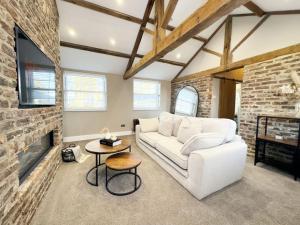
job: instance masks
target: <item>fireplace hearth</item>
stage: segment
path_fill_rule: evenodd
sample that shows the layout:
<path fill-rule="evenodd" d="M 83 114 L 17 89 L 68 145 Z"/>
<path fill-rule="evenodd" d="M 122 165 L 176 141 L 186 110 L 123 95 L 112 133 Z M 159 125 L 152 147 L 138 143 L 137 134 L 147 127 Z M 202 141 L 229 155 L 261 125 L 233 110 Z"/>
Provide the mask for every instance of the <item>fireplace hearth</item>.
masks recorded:
<path fill-rule="evenodd" d="M 18 156 L 20 164 L 19 176 L 19 180 L 20 184 L 24 182 L 25 180 L 35 168 L 42 160 L 52 148 L 54 146 L 53 142 L 54 136 L 53 131 L 50 132 L 44 136 L 42 136 L 39 140 L 32 144 L 25 150 L 19 153 Z"/>

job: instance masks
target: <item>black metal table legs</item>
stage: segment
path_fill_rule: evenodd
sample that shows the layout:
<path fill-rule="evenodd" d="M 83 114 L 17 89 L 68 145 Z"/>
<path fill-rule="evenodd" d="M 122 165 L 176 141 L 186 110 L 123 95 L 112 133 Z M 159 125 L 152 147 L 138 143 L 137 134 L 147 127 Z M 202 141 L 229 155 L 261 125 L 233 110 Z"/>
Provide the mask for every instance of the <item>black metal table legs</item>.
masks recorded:
<path fill-rule="evenodd" d="M 98 186 L 98 183 L 99 167 L 105 163 L 102 163 L 101 165 L 101 155 L 99 154 L 95 154 L 95 166 L 93 167 L 87 172 L 86 179 L 88 183 L 94 186 Z M 95 182 L 90 181 L 89 178 L 89 174 L 93 171 L 95 170 Z"/>
<path fill-rule="evenodd" d="M 106 184 L 106 190 L 110 193 L 117 196 L 122 196 L 131 194 L 138 190 L 140 187 L 142 182 L 141 178 L 137 173 L 137 167 L 134 168 L 134 172 L 131 172 L 131 169 L 128 171 L 123 172 L 119 173 L 118 173 L 114 175 L 109 178 L 108 177 L 108 167 L 105 168 Z M 126 174 L 133 175 L 134 177 L 134 189 L 130 191 L 126 192 L 115 192 L 111 191 L 108 187 L 109 182 L 114 178 L 120 176 L 121 176 Z M 138 183 L 137 181 L 138 179 Z"/>

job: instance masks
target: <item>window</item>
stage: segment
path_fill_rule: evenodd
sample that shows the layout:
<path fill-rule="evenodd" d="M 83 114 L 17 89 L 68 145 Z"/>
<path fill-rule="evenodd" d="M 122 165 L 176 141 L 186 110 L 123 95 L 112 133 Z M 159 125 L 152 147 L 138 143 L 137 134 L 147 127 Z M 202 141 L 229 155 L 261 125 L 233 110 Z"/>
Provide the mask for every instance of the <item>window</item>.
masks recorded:
<path fill-rule="evenodd" d="M 144 80 L 138 79 L 134 79 L 134 89 L 134 110 L 158 110 L 160 107 L 160 82 L 156 81 Z"/>
<path fill-rule="evenodd" d="M 192 87 L 191 86 L 187 86 L 180 90 L 180 91 L 177 97 L 176 101 L 175 114 L 185 115 L 190 116 L 196 116 L 198 103 L 198 94 L 196 90 Z"/>
<path fill-rule="evenodd" d="M 98 75 L 94 75 L 85 73 L 66 71 L 64 74 L 64 107 L 65 111 L 102 111 L 106 110 L 107 106 L 107 97 L 106 80 L 105 76 Z"/>

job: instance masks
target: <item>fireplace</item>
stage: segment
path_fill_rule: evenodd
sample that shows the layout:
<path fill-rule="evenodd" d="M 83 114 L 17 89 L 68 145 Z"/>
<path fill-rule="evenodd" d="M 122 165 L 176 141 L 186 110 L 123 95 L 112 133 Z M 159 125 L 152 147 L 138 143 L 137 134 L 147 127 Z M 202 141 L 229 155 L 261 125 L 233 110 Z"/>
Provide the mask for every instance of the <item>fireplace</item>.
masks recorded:
<path fill-rule="evenodd" d="M 40 138 L 39 140 L 32 144 L 25 150 L 19 153 L 18 156 L 20 164 L 19 177 L 20 184 L 27 178 L 34 169 L 41 161 L 53 147 L 53 143 L 54 135 L 52 130 L 51 132 Z"/>

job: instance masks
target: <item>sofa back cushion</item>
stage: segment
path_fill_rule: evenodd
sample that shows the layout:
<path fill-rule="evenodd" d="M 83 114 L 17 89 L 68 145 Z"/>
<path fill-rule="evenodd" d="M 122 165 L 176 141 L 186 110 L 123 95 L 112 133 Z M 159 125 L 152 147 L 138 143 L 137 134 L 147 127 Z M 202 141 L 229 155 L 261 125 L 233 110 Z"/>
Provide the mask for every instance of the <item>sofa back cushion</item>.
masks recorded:
<path fill-rule="evenodd" d="M 177 139 L 179 142 L 184 143 L 189 139 L 196 134 L 201 133 L 202 129 L 202 127 L 201 122 L 197 121 L 198 122 L 194 122 L 188 117 L 184 117 L 179 127 Z"/>
<path fill-rule="evenodd" d="M 183 117 L 184 118 L 183 116 L 175 115 L 173 117 L 173 130 L 172 135 L 176 137 L 178 136 L 179 127 L 180 127 Z"/>
<path fill-rule="evenodd" d="M 200 121 L 202 125 L 202 132 L 205 133 L 211 133 L 211 132 L 215 133 L 215 132 L 223 134 L 225 138 L 224 140 L 224 144 L 225 143 L 232 141 L 235 137 L 236 131 L 236 122 L 232 120 L 228 119 L 210 118 L 192 118 L 191 116 L 191 120 L 196 123 Z"/>
<path fill-rule="evenodd" d="M 146 132 L 157 132 L 158 130 L 159 125 L 159 121 L 157 117 L 153 118 L 145 119 L 139 119 L 139 122 L 141 127 L 141 131 L 145 133 Z"/>
<path fill-rule="evenodd" d="M 180 124 L 181 124 L 182 118 L 184 118 L 184 116 L 183 116 L 172 114 L 168 112 L 161 112 L 159 116 L 159 120 L 161 121 L 164 120 L 169 119 L 171 118 L 173 123 L 172 134 L 172 135 L 176 137 L 178 136 L 178 132 Z"/>
<path fill-rule="evenodd" d="M 212 148 L 220 145 L 223 143 L 225 138 L 223 134 L 214 132 L 216 133 L 210 132 L 212 133 L 200 133 L 193 136 L 185 142 L 181 150 L 181 153 L 184 155 L 188 155 L 192 152 L 198 150 Z"/>
<path fill-rule="evenodd" d="M 172 135 L 173 127 L 173 119 L 171 118 L 163 118 L 165 119 L 160 119 L 159 123 L 159 127 L 158 132 L 163 135 L 169 137 Z"/>

